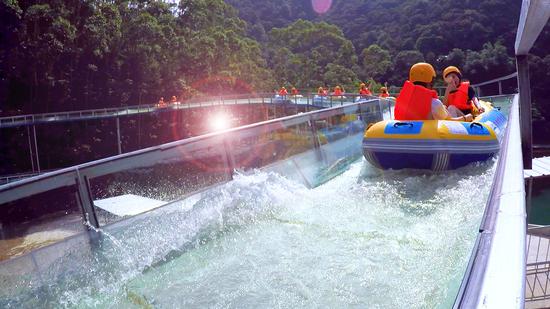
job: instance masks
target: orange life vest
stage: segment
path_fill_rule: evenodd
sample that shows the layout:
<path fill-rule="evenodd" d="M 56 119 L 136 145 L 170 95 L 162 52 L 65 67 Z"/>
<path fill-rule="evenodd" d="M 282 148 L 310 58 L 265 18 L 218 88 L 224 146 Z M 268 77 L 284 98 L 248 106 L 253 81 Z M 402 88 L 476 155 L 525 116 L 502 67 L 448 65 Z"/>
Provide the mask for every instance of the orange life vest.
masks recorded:
<path fill-rule="evenodd" d="M 400 93 L 396 101 L 394 112 L 396 120 L 427 120 L 431 111 L 431 103 L 433 98 L 438 98 L 437 93 L 433 90 L 428 89 L 419 85 L 415 85 L 411 82 L 407 80 L 404 84 Z"/>
<path fill-rule="evenodd" d="M 382 94 L 381 92 L 379 96 L 383 98 L 385 98 L 389 96 L 389 94 L 384 92 Z"/>
<path fill-rule="evenodd" d="M 287 90 L 286 89 L 282 89 L 279 91 L 279 95 L 282 96 L 284 96 L 288 94 Z"/>
<path fill-rule="evenodd" d="M 292 89 L 291 92 L 292 95 L 298 95 L 298 90 L 296 89 Z"/>
<path fill-rule="evenodd" d="M 334 95 L 339 96 L 341 96 L 343 92 L 342 91 L 340 88 L 335 88 L 334 93 Z"/>
<path fill-rule="evenodd" d="M 372 95 L 372 94 L 368 88 L 362 88 L 359 90 L 359 94 L 362 95 Z"/>
<path fill-rule="evenodd" d="M 462 110 L 471 110 L 472 108 L 472 103 L 468 96 L 468 91 L 470 84 L 469 82 L 462 82 L 456 91 L 448 95 L 447 102 L 448 105 L 453 105 L 459 109 Z"/>

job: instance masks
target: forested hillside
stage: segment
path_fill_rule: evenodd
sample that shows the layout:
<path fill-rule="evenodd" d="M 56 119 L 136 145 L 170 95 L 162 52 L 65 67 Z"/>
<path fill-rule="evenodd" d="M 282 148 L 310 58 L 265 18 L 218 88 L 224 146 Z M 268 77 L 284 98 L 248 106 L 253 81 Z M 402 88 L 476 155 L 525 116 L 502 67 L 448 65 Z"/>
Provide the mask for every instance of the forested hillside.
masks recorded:
<path fill-rule="evenodd" d="M 480 82 L 506 75 L 515 71 L 514 44 L 522 1 L 510 0 L 453 1 L 449 0 L 434 1 L 422 0 L 333 0 L 331 8 L 324 14 L 316 14 L 309 5 L 303 8 L 304 0 L 226 0 L 239 10 L 239 16 L 248 22 L 248 34 L 260 42 L 269 42 L 271 30 L 279 36 L 280 31 L 294 31 L 293 23 L 299 18 L 317 22 L 324 22 L 339 27 L 333 32 L 338 36 L 341 30 L 345 38 L 352 42 L 358 59 L 350 61 L 348 68 L 353 69 L 359 80 L 369 79 L 399 85 L 406 79 L 409 66 L 418 61 L 426 61 L 432 63 L 439 73 L 448 65 L 458 65 L 472 82 Z M 539 139 L 550 134 L 550 125 L 545 125 L 550 118 L 550 54 L 548 50 L 550 43 L 550 25 L 547 25 L 534 47 L 530 56 L 532 95 L 534 107 L 535 126 L 534 133 Z M 270 66 L 281 69 L 281 64 L 271 60 Z M 268 51 L 272 49 L 272 44 L 263 44 Z M 278 42 L 280 49 L 287 46 L 282 42 Z M 285 28 L 273 30 L 274 26 Z M 284 75 L 287 79 L 292 80 L 288 75 Z M 294 80 L 301 86 L 299 79 Z"/>
<path fill-rule="evenodd" d="M 327 4 L 332 1 L 307 0 L 183 0 L 176 3 L 155 0 L 87 1 L 62 0 L 0 0 L 0 108 L 2 114 L 27 113 L 152 103 L 162 96 L 188 97 L 201 94 L 212 95 L 272 90 L 283 85 L 292 85 L 309 92 L 319 86 L 341 84 L 352 92 L 359 82 L 370 79 L 399 86 L 407 76 L 409 65 L 419 61 L 431 62 L 439 72 L 447 65 L 458 65 L 472 82 L 480 82 L 515 72 L 513 45 L 522 1 L 510 0 L 453 1 L 401 0 L 334 0 L 324 13 L 319 13 L 315 3 Z M 550 118 L 550 109 L 544 99 L 549 97 L 550 57 L 545 46 L 550 46 L 550 31 L 546 28 L 533 52 L 532 65 L 533 97 L 537 107 L 536 116 Z"/>
<path fill-rule="evenodd" d="M 260 41 L 266 41 L 265 33 L 269 33 L 273 27 L 282 27 L 291 24 L 298 18 L 305 18 L 314 21 L 322 21 L 339 26 L 346 38 L 352 41 L 357 53 L 361 67 L 357 72 L 361 79 L 373 78 L 398 84 L 405 76 L 404 71 L 414 62 L 423 60 L 433 63 L 439 70 L 450 63 L 460 66 L 470 73 L 468 77 L 474 81 L 485 80 L 501 76 L 514 71 L 513 59 L 508 57 L 512 55 L 521 2 L 513 0 L 462 1 L 390 0 L 335 0 L 327 14 L 316 14 L 310 9 L 303 9 L 303 3 L 310 1 L 296 0 L 277 1 L 267 0 L 251 1 L 227 0 L 240 11 L 240 16 L 249 23 L 248 34 Z"/>
<path fill-rule="evenodd" d="M 177 6 L 160 1 L 74 1 L 68 0 L 34 1 L 1 0 L 0 5 L 1 34 L 0 41 L 0 108 L 5 113 L 20 110 L 25 113 L 94 108 L 156 102 L 160 96 L 176 95 L 187 97 L 203 91 L 210 94 L 231 93 L 245 93 L 257 89 L 270 89 L 273 85 L 270 72 L 262 55 L 260 45 L 255 41 L 245 36 L 245 22 L 238 18 L 234 8 L 220 0 L 183 0 Z"/>

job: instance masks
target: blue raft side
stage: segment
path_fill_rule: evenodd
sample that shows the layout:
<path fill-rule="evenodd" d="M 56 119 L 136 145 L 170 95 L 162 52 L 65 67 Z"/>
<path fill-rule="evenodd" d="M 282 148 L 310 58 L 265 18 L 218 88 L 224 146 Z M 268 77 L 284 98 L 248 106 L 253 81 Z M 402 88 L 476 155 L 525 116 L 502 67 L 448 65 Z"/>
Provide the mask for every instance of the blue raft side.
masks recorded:
<path fill-rule="evenodd" d="M 376 160 L 377 165 L 383 169 L 392 169 L 396 170 L 408 168 L 417 169 L 426 169 L 431 170 L 435 167 L 434 162 L 437 154 L 404 153 L 376 152 L 369 152 Z M 463 167 L 474 162 L 481 162 L 490 159 L 495 153 L 485 153 L 483 154 L 453 154 L 449 155 L 448 162 L 444 167 L 445 170 L 456 169 Z"/>
<path fill-rule="evenodd" d="M 420 169 L 433 169 L 435 165 L 434 161 L 439 153 L 414 153 L 406 152 L 406 148 L 401 153 L 378 151 L 363 149 L 364 156 L 371 163 L 383 169 L 403 169 L 407 168 Z M 444 169 L 455 169 L 460 168 L 472 163 L 485 161 L 496 155 L 495 151 L 486 153 L 466 154 L 461 153 L 457 154 L 448 154 L 447 162 L 444 165 Z M 497 109 L 493 109 L 482 116 L 479 122 L 491 125 L 499 137 L 499 133 L 504 131 L 507 121 L 506 116 Z M 396 121 L 391 121 L 385 126 L 385 134 L 419 134 L 422 126 L 423 122 L 419 121 L 404 122 L 411 125 L 394 126 Z M 462 123 L 470 135 L 490 135 L 489 130 L 473 123 Z M 376 162 L 372 162 L 373 158 Z"/>

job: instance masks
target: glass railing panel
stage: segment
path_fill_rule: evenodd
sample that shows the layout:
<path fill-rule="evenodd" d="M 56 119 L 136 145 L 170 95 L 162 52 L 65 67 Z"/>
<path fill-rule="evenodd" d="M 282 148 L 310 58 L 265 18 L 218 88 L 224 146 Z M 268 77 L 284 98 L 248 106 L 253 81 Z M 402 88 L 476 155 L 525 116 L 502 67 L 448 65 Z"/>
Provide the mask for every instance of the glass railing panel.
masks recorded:
<path fill-rule="evenodd" d="M 0 205 L 0 261 L 16 257 L 84 231 L 86 228 L 83 221 L 81 208 L 78 200 L 76 184 L 52 189 L 48 191 L 19 198 Z"/>
<path fill-rule="evenodd" d="M 229 136 L 231 151 L 233 155 L 235 169 L 246 170 L 262 167 L 312 149 L 315 147 L 313 134 L 306 118 L 301 119 L 297 119 L 295 124 L 281 121 L 269 125 L 241 130 L 234 132 Z"/>
<path fill-rule="evenodd" d="M 181 198 L 191 193 L 229 179 L 229 167 L 226 157 L 223 140 L 217 137 L 199 139 L 182 145 L 168 146 L 164 149 L 157 150 L 122 159 L 119 166 L 115 160 L 101 169 L 93 168 L 88 172 L 84 169 L 83 174 L 90 173 L 90 187 L 94 202 L 95 209 L 100 226 L 114 222 L 126 217 L 145 212 Z"/>

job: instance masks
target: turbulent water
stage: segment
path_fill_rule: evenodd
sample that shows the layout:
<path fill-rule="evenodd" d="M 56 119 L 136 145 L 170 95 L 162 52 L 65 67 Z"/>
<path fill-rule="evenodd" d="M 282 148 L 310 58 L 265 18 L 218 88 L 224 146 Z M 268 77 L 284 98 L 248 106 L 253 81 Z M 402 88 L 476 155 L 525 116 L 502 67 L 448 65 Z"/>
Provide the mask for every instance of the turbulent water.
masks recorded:
<path fill-rule="evenodd" d="M 191 203 L 172 206 L 132 226 L 116 231 L 105 232 L 100 248 L 85 256 L 76 252 L 50 270 L 51 274 L 64 270 L 65 274 L 60 280 L 43 287 L 20 286 L 22 294 L 15 298 L 0 299 L 0 305 L 16 307 L 50 306 L 119 308 L 226 307 L 251 308 L 276 307 L 349 307 L 394 308 L 449 307 L 453 302 L 471 251 L 490 187 L 494 166 L 493 161 L 439 174 L 404 171 L 378 172 L 361 159 L 341 175 L 321 186 L 311 189 L 273 173 L 257 172 L 251 175 L 238 175 L 235 180 L 205 193 Z"/>

